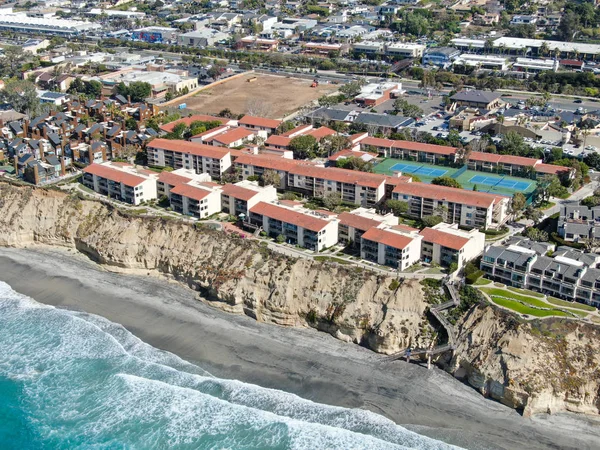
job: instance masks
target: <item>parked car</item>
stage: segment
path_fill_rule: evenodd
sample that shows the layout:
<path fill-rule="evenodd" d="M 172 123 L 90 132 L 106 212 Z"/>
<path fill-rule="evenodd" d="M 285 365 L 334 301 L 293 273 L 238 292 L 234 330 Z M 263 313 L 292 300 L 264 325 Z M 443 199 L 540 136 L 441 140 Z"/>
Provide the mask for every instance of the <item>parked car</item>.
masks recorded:
<path fill-rule="evenodd" d="M 575 103 L 579 104 L 584 102 L 581 100 L 583 99 L 575 99 L 574 102 Z"/>

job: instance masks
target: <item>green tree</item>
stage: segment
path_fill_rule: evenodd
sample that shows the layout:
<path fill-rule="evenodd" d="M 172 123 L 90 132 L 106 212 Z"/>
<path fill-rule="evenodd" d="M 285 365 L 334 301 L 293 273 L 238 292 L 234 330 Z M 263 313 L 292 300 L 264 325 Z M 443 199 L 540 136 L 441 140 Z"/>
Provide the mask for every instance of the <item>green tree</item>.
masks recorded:
<path fill-rule="evenodd" d="M 130 117 L 126 120 L 126 128 L 129 130 L 137 130 L 137 122 L 134 118 Z"/>
<path fill-rule="evenodd" d="M 137 81 L 136 82 L 132 82 L 127 85 L 122 82 L 117 85 L 117 93 L 125 97 L 130 97 L 132 102 L 139 102 L 143 101 L 151 95 L 152 89 L 150 84 L 145 82 Z"/>
<path fill-rule="evenodd" d="M 370 161 L 366 161 L 362 159 L 357 157 L 351 156 L 352 157 L 343 158 L 336 160 L 336 167 L 363 172 L 373 172 L 373 165 Z"/>
<path fill-rule="evenodd" d="M 14 79 L 6 82 L 4 89 L 0 91 L 0 101 L 11 104 L 14 109 L 19 112 L 30 116 L 31 117 L 37 115 L 41 108 L 35 85 L 31 81 Z"/>
<path fill-rule="evenodd" d="M 343 94 L 348 98 L 352 98 L 358 95 L 361 91 L 362 84 L 358 81 L 352 81 L 348 83 L 347 83 L 339 88 L 339 91 Z"/>
<path fill-rule="evenodd" d="M 567 11 L 562 17 L 556 33 L 558 38 L 563 41 L 569 42 L 574 40 L 576 32 L 580 30 L 579 16 L 575 12 L 571 11 Z"/>
<path fill-rule="evenodd" d="M 534 227 L 528 227 L 525 231 L 525 236 L 532 240 L 540 242 L 548 242 L 549 238 L 548 233 L 544 231 Z"/>
<path fill-rule="evenodd" d="M 521 156 L 525 151 L 526 145 L 523 137 L 519 134 L 513 131 L 510 131 L 503 135 L 501 142 L 499 144 L 500 149 L 499 153 L 503 154 Z"/>
<path fill-rule="evenodd" d="M 516 216 L 518 214 L 525 208 L 526 204 L 526 199 L 524 195 L 520 192 L 515 192 L 511 200 L 510 206 L 510 210 L 512 214 Z"/>
<path fill-rule="evenodd" d="M 431 182 L 431 184 L 456 188 L 462 189 L 462 186 L 457 180 L 447 176 L 442 176 L 434 178 Z"/>
<path fill-rule="evenodd" d="M 22 47 L 9 45 L 3 48 L 3 55 L 0 59 L 0 75 L 8 77 L 15 77 L 20 75 L 21 66 L 24 64 L 28 57 L 26 53 L 24 52 Z"/>
<path fill-rule="evenodd" d="M 421 218 L 421 221 L 424 227 L 432 227 L 442 222 L 443 222 L 443 218 L 441 216 L 437 215 L 426 215 Z"/>
<path fill-rule="evenodd" d="M 323 203 L 325 207 L 326 208 L 331 211 L 336 210 L 334 209 L 341 205 L 342 199 L 341 194 L 338 192 L 328 192 L 323 198 Z"/>
<path fill-rule="evenodd" d="M 91 81 L 84 82 L 84 93 L 89 96 L 93 98 L 97 98 L 101 96 L 102 92 L 102 87 L 103 87 L 101 82 L 94 80 L 89 80 Z"/>
<path fill-rule="evenodd" d="M 301 136 L 297 136 L 291 139 L 289 146 L 293 153 L 295 159 L 305 159 L 314 157 L 316 152 L 317 142 L 313 136 L 309 135 L 305 135 Z"/>
<path fill-rule="evenodd" d="M 321 152 L 325 155 L 329 156 L 342 150 L 350 147 L 350 141 L 347 136 L 337 135 L 329 135 L 322 138 L 320 142 Z"/>
<path fill-rule="evenodd" d="M 563 191 L 563 187 L 560 182 L 559 178 L 555 175 L 546 175 L 538 179 L 535 193 L 538 202 L 542 203 L 548 201 L 550 197 L 555 196 L 561 195 Z"/>
<path fill-rule="evenodd" d="M 274 185 L 277 189 L 281 184 L 281 178 L 278 172 L 274 170 L 265 170 L 262 176 L 262 181 L 265 186 L 270 185 Z"/>
<path fill-rule="evenodd" d="M 390 209 L 395 216 L 400 216 L 408 212 L 409 206 L 407 202 L 398 200 L 393 200 L 391 199 L 386 202 L 386 206 Z"/>
<path fill-rule="evenodd" d="M 531 220 L 537 225 L 540 221 L 543 216 L 543 212 L 541 210 L 537 209 L 530 205 L 525 209 L 524 216 L 526 219 Z"/>

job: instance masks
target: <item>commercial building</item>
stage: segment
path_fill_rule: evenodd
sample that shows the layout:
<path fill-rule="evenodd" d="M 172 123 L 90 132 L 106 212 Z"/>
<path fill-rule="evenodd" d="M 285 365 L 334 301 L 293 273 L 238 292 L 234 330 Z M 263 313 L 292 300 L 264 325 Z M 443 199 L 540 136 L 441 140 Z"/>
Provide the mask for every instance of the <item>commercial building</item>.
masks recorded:
<path fill-rule="evenodd" d="M 131 36 L 132 40 L 143 41 L 149 43 L 166 43 L 176 41 L 179 33 L 178 28 L 160 27 L 152 26 L 154 27 L 147 27 L 138 29 L 133 31 Z"/>
<path fill-rule="evenodd" d="M 91 164 L 83 169 L 83 176 L 82 181 L 85 186 L 101 194 L 130 204 L 137 205 L 145 201 L 153 200 L 157 198 L 157 182 L 158 174 L 154 172 L 138 168 L 129 164 L 104 162 L 99 164 Z"/>
<path fill-rule="evenodd" d="M 356 96 L 354 100 L 358 103 L 367 106 L 376 106 L 398 95 L 403 92 L 401 83 L 389 82 L 382 83 L 371 83 L 366 85 L 361 88 L 361 93 Z"/>
<path fill-rule="evenodd" d="M 448 266 L 453 263 L 457 263 L 457 269 L 461 269 L 468 261 L 472 260 L 478 256 L 484 251 L 485 243 L 485 235 L 476 229 L 471 229 L 470 231 L 460 230 L 457 224 L 441 223 L 431 228 L 425 228 L 418 233 L 423 237 L 422 241 L 421 258 L 424 262 L 429 263 L 433 262 L 443 266 Z"/>
<path fill-rule="evenodd" d="M 390 43 L 385 46 L 385 54 L 388 56 L 406 58 L 420 58 L 426 48 L 426 46 L 422 44 L 408 43 Z"/>
<path fill-rule="evenodd" d="M 268 51 L 266 52 L 275 51 L 278 49 L 279 41 L 275 39 L 266 39 L 254 36 L 247 36 L 243 38 L 238 42 L 239 48 L 248 50 L 261 51 Z"/>
<path fill-rule="evenodd" d="M 162 98 L 168 93 L 176 93 L 185 89 L 192 91 L 198 87 L 198 79 L 195 77 L 191 77 L 170 71 L 136 70 L 129 68 L 120 71 L 101 76 L 100 80 L 106 87 L 113 87 L 122 82 L 128 85 L 133 82 L 143 82 L 151 85 L 151 98 Z"/>
<path fill-rule="evenodd" d="M 177 169 L 183 168 L 193 170 L 197 173 L 208 173 L 214 178 L 219 179 L 232 165 L 231 150 L 203 144 L 184 141 L 161 139 L 155 139 L 147 145 L 148 164 L 152 166 L 163 167 L 170 167 Z"/>
<path fill-rule="evenodd" d="M 483 69 L 503 71 L 507 70 L 509 65 L 508 60 L 506 57 L 488 55 L 470 54 L 462 54 L 454 60 L 453 64 L 457 66 L 462 66 L 473 67 L 479 69 Z"/>
<path fill-rule="evenodd" d="M 310 54 L 320 56 L 328 56 L 332 52 L 338 52 L 338 53 L 342 51 L 342 45 L 340 44 L 314 43 L 312 42 L 307 42 L 302 45 L 302 52 L 306 54 Z"/>
<path fill-rule="evenodd" d="M 260 202 L 249 209 L 249 214 L 246 225 L 261 229 L 270 236 L 275 238 L 282 236 L 285 242 L 312 250 L 317 252 L 337 244 L 338 222 L 336 215 L 325 211 L 316 211 L 305 209 L 299 203 L 282 201 L 273 203 Z"/>
<path fill-rule="evenodd" d="M 558 223 L 558 233 L 564 240 L 572 242 L 578 242 L 589 239 L 600 239 L 600 206 L 591 208 L 583 205 L 573 204 L 563 204 L 560 209 L 560 213 Z"/>
<path fill-rule="evenodd" d="M 215 45 L 218 43 L 227 41 L 230 37 L 230 35 L 226 33 L 210 28 L 203 28 L 198 30 L 192 31 L 179 35 L 178 40 L 180 45 L 202 48 Z"/>
<path fill-rule="evenodd" d="M 480 192 L 423 183 L 411 182 L 413 183 L 398 183 L 393 190 L 392 199 L 407 202 L 409 206 L 408 215 L 417 218 L 439 215 L 446 223 L 456 223 L 461 226 L 469 228 L 479 228 L 484 229 L 501 227 L 508 219 L 508 213 L 509 197 Z"/>
<path fill-rule="evenodd" d="M 544 44 L 553 56 L 555 52 L 561 57 L 567 57 L 571 56 L 576 52 L 584 59 L 592 59 L 600 54 L 600 45 L 575 42 L 568 42 L 547 40 L 510 37 L 501 37 L 493 40 L 491 49 L 486 48 L 486 41 L 481 39 L 470 39 L 460 38 L 452 39 L 452 45 L 460 49 L 470 51 L 475 50 L 485 52 L 518 55 L 522 56 L 524 51 L 536 55 L 542 56 L 540 50 Z"/>
<path fill-rule="evenodd" d="M 432 65 L 442 67 L 446 67 L 450 65 L 461 53 L 458 49 L 450 47 L 436 47 L 425 50 L 422 59 L 422 63 L 425 65 Z"/>
<path fill-rule="evenodd" d="M 52 35 L 66 37 L 72 37 L 102 29 L 102 25 L 84 21 L 61 19 L 54 17 L 38 18 L 29 16 L 25 13 L 17 13 L 15 14 L 8 14 L 0 15 L 0 31 L 6 31 L 19 33 L 38 34 Z"/>
<path fill-rule="evenodd" d="M 513 63 L 513 70 L 521 72 L 534 73 L 538 73 L 546 71 L 552 71 L 556 72 L 558 70 L 559 64 L 558 60 L 554 59 L 541 59 L 521 58 L 517 58 L 515 63 Z"/>
<path fill-rule="evenodd" d="M 485 249 L 480 266 L 486 277 L 509 286 L 527 289 L 571 301 L 576 301 L 600 307 L 600 270 L 597 266 L 600 262 L 600 255 L 593 253 L 586 253 L 567 247 L 561 247 L 555 248 L 554 244 L 534 242 L 526 239 L 513 237 L 503 246 L 490 246 Z M 552 256 L 547 256 L 549 251 L 553 251 Z"/>
<path fill-rule="evenodd" d="M 501 93 L 477 90 L 465 90 L 454 94 L 450 99 L 459 106 L 478 108 L 488 110 L 496 109 L 502 106 Z"/>

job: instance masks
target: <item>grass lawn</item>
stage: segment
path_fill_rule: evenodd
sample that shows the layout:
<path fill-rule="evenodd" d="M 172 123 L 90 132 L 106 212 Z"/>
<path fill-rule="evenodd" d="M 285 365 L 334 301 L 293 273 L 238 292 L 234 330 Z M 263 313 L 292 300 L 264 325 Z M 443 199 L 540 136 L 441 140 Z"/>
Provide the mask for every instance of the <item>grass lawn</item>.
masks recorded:
<path fill-rule="evenodd" d="M 546 201 L 539 205 L 539 209 L 544 210 L 546 210 L 556 205 L 554 204 L 556 203 L 552 202 Z"/>
<path fill-rule="evenodd" d="M 518 301 L 534 306 L 542 308 L 548 308 L 551 306 L 544 301 L 537 298 L 517 294 L 507 290 L 502 289 L 490 288 L 479 288 L 484 292 L 491 296 L 504 297 L 517 301 Z"/>
<path fill-rule="evenodd" d="M 571 302 L 562 300 L 552 297 L 548 297 L 547 300 L 550 303 L 557 306 L 563 306 L 569 308 L 582 310 L 592 312 L 596 311 L 596 308 L 592 306 L 579 303 L 575 302 Z"/>
<path fill-rule="evenodd" d="M 596 323 L 600 324 L 600 317 L 592 317 L 592 321 L 595 323 Z"/>
<path fill-rule="evenodd" d="M 482 277 L 475 281 L 474 285 L 477 286 L 483 286 L 488 285 L 492 283 L 491 281 Z"/>
<path fill-rule="evenodd" d="M 542 310 L 533 308 L 522 304 L 517 301 L 492 296 L 492 301 L 497 304 L 504 307 L 521 314 L 531 315 L 537 317 L 548 317 L 552 316 L 569 317 L 567 313 L 557 310 Z"/>
<path fill-rule="evenodd" d="M 545 295 L 540 293 L 528 290 L 512 287 L 508 287 L 508 289 L 517 293 L 533 297 L 545 299 Z"/>

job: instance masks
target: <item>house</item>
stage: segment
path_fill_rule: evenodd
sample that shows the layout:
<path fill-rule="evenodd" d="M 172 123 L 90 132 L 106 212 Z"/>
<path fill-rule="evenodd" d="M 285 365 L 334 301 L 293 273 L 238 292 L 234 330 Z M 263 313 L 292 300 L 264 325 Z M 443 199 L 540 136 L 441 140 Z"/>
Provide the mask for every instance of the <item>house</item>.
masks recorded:
<path fill-rule="evenodd" d="M 275 238 L 282 236 L 285 242 L 318 252 L 336 244 L 338 235 L 338 221 L 336 215 L 325 211 L 315 211 L 304 208 L 296 202 L 282 202 L 269 203 L 261 201 L 249 209 L 249 215 L 245 225 L 251 227 L 261 229 L 270 236 Z"/>
<path fill-rule="evenodd" d="M 535 24 L 538 20 L 537 16 L 525 15 L 514 15 L 510 22 L 511 25 L 520 25 Z"/>
<path fill-rule="evenodd" d="M 589 239 L 600 239 L 600 206 L 590 208 L 584 205 L 566 204 L 561 205 L 557 231 L 560 237 L 569 242 L 578 242 Z"/>
<path fill-rule="evenodd" d="M 157 185 L 156 180 L 158 176 L 156 172 L 140 169 L 130 164 L 105 162 L 98 164 L 91 164 L 84 168 L 82 181 L 85 186 L 96 192 L 121 201 L 135 205 L 157 198 Z"/>
<path fill-rule="evenodd" d="M 473 107 L 488 110 L 496 109 L 501 107 L 503 103 L 501 99 L 502 93 L 477 90 L 464 90 L 452 96 L 451 100 L 459 106 Z"/>
<path fill-rule="evenodd" d="M 392 199 L 407 202 L 409 206 L 408 215 L 419 219 L 425 216 L 432 216 L 439 215 L 446 223 L 454 223 L 467 228 L 479 228 L 484 229 L 501 227 L 508 219 L 508 212 L 509 198 L 503 196 L 486 193 L 417 182 L 399 183 L 393 188 Z"/>
<path fill-rule="evenodd" d="M 421 252 L 421 242 L 422 238 L 416 230 L 412 231 L 407 231 L 393 227 L 384 229 L 378 228 L 371 228 L 361 236 L 361 258 L 370 261 L 383 265 L 387 265 L 402 271 L 416 263 L 420 260 Z"/>
<path fill-rule="evenodd" d="M 68 100 L 67 94 L 63 93 L 47 91 L 41 94 L 39 98 L 41 103 L 51 103 L 58 106 L 65 104 Z"/>
<path fill-rule="evenodd" d="M 484 251 L 485 243 L 485 235 L 476 229 L 472 229 L 468 231 L 460 230 L 457 224 L 448 224 L 443 222 L 430 228 L 425 228 L 419 233 L 422 237 L 421 259 L 428 264 L 432 262 L 444 266 L 448 266 L 455 262 L 459 271 L 468 261 L 475 259 Z"/>

